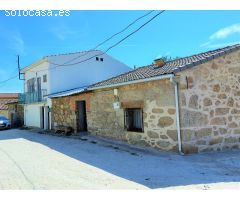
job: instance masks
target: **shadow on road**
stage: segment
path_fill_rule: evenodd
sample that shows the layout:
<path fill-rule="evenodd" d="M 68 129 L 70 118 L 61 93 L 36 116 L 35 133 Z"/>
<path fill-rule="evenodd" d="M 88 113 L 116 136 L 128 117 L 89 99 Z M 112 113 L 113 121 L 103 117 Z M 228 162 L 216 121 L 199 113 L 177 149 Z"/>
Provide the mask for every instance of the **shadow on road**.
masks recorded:
<path fill-rule="evenodd" d="M 225 182 L 240 182 L 240 151 L 233 151 L 213 153 L 198 154 L 186 156 L 182 156 L 171 153 L 159 153 L 159 155 L 146 154 L 143 152 L 134 153 L 123 151 L 118 148 L 111 148 L 98 143 L 97 141 L 70 139 L 41 134 L 15 129 L 14 130 L 2 131 L 0 133 L 0 141 L 3 140 L 18 139 L 22 138 L 32 142 L 35 142 L 48 147 L 65 155 L 103 170 L 107 172 L 123 178 L 143 185 L 150 188 L 161 188 L 175 186 L 182 186 L 196 184 L 205 184 Z"/>

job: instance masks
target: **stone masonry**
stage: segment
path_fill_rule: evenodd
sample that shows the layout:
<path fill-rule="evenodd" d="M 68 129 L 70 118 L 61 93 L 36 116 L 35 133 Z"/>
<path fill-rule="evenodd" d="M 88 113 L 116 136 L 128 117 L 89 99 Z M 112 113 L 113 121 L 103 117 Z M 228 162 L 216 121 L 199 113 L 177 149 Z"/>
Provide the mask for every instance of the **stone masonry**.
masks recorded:
<path fill-rule="evenodd" d="M 154 81 L 145 83 L 129 85 L 118 88 L 119 95 L 117 100 L 112 89 L 103 90 L 85 94 L 81 94 L 60 98 L 53 98 L 53 116 L 54 126 L 59 125 L 72 126 L 76 131 L 76 100 L 86 100 L 87 106 L 87 117 L 88 131 L 93 134 L 101 136 L 129 142 L 131 144 L 135 144 L 145 146 L 149 146 L 168 151 L 177 151 L 176 115 L 174 97 L 174 89 L 172 83 L 168 80 L 162 80 L 158 81 Z M 124 125 L 124 108 L 116 109 L 113 108 L 113 103 L 117 101 L 122 103 L 128 102 L 129 105 L 133 104 L 138 101 L 143 101 L 143 112 L 144 132 L 130 132 L 125 130 Z"/>
<path fill-rule="evenodd" d="M 73 128 L 76 134 L 77 130 L 77 122 L 76 105 L 76 101 L 81 100 L 85 100 L 86 102 L 86 106 L 87 112 L 89 111 L 90 95 L 92 94 L 88 93 L 85 93 L 87 94 L 82 94 L 78 95 L 70 96 L 65 97 L 57 98 L 52 99 L 52 127 L 54 127 L 58 125 L 69 126 Z"/>
<path fill-rule="evenodd" d="M 118 89 L 119 96 L 118 97 L 120 102 L 131 102 L 142 101 L 144 102 L 143 109 L 144 132 L 129 132 L 124 129 L 124 108 L 113 110 L 114 95 L 113 90 L 97 91 L 94 94 L 90 104 L 91 108 L 91 112 L 88 113 L 88 121 L 89 131 L 95 134 L 126 141 L 133 144 L 148 146 L 168 151 L 170 150 L 177 151 L 177 144 L 176 121 L 174 95 L 174 89 L 172 83 L 168 80 L 162 80 L 158 81 L 155 81 L 138 84 L 123 86 Z"/>
<path fill-rule="evenodd" d="M 182 139 L 184 152 L 188 153 L 206 151 L 216 151 L 220 150 L 240 147 L 240 51 L 237 51 L 184 71 L 179 73 L 180 77 L 180 96 Z"/>
<path fill-rule="evenodd" d="M 174 87 L 168 78 L 163 80 L 152 81 L 118 87 L 118 97 L 114 96 L 113 88 L 109 88 L 60 98 L 53 98 L 53 125 L 62 125 L 71 126 L 77 133 L 76 101 L 85 99 L 87 108 L 87 119 L 88 131 L 92 134 L 124 141 L 134 144 L 153 147 L 161 150 L 170 151 L 177 151 L 178 145 L 177 141 L 176 118 Z M 187 69 L 176 74 L 179 85 L 180 120 L 183 153 L 193 153 L 205 151 L 216 151 L 240 147 L 240 51 L 236 51 L 191 68 Z M 124 108 L 139 104 L 142 108 L 143 112 L 144 132 L 130 132 L 125 130 L 124 125 Z M 120 102 L 122 106 L 118 109 L 113 108 L 113 102 Z"/>

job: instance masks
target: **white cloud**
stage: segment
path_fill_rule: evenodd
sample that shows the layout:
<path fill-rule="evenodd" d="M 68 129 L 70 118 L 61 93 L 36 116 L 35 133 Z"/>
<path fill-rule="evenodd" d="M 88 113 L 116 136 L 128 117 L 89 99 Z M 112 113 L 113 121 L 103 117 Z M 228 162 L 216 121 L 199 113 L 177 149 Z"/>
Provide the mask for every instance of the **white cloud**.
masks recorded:
<path fill-rule="evenodd" d="M 62 23 L 58 24 L 57 26 L 50 28 L 50 32 L 57 38 L 62 41 L 68 39 L 72 37 L 78 37 L 83 36 L 86 32 L 87 27 L 88 29 L 88 25 L 86 22 L 85 25 L 81 28 L 85 30 L 84 31 L 80 30 L 82 31 L 76 30 L 70 27 L 66 24 Z"/>
<path fill-rule="evenodd" d="M 211 43 L 209 40 L 208 42 L 206 42 L 200 45 L 200 47 L 206 47 L 212 44 Z"/>
<path fill-rule="evenodd" d="M 72 30 L 68 27 L 67 26 L 62 24 L 62 25 L 57 26 L 52 28 L 51 31 L 53 34 L 54 35 L 60 40 L 64 40 L 71 36 L 75 35 L 76 33 L 76 32 Z"/>
<path fill-rule="evenodd" d="M 25 54 L 25 43 L 21 34 L 18 30 L 14 30 L 9 28 L 3 27 L 5 26 L 0 26 L 0 37 L 3 41 L 7 43 L 6 45 L 9 49 L 13 50 L 16 54 L 21 54 L 21 55 Z"/>
<path fill-rule="evenodd" d="M 230 36 L 234 34 L 240 33 L 240 24 L 233 24 L 233 25 L 225 27 L 225 28 L 220 29 L 214 33 L 209 37 L 208 41 L 200 45 L 200 47 L 207 48 L 218 48 L 226 46 L 233 45 L 240 42 L 240 41 L 230 42 L 222 42 L 221 40 L 227 39 Z"/>
<path fill-rule="evenodd" d="M 213 48 L 211 49 L 215 48 L 219 48 L 233 45 L 239 43 L 240 43 L 240 41 L 234 41 L 236 42 L 232 42 L 220 43 L 212 43 L 208 42 L 206 43 L 201 45 L 201 47 L 209 48 Z"/>
<path fill-rule="evenodd" d="M 25 54 L 25 43 L 20 33 L 18 32 L 16 32 L 12 34 L 9 40 L 10 40 L 11 44 L 11 48 L 16 51 L 16 53 L 20 54 L 22 54 L 20 55 Z"/>
<path fill-rule="evenodd" d="M 231 35 L 236 33 L 240 33 L 240 24 L 236 24 L 229 26 L 221 29 L 216 32 L 210 36 L 211 41 L 212 40 L 217 39 L 222 39 L 226 38 Z"/>

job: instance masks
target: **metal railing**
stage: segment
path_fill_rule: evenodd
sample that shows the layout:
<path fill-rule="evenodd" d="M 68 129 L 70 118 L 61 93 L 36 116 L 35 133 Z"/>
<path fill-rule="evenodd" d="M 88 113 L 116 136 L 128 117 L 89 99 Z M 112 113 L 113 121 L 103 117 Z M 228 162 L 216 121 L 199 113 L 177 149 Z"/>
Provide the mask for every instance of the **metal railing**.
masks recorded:
<path fill-rule="evenodd" d="M 24 104 L 36 103 L 45 102 L 47 101 L 47 96 L 46 98 L 47 92 L 47 90 L 45 89 L 41 89 L 43 90 L 32 92 L 28 92 L 20 94 L 19 95 L 19 103 Z"/>

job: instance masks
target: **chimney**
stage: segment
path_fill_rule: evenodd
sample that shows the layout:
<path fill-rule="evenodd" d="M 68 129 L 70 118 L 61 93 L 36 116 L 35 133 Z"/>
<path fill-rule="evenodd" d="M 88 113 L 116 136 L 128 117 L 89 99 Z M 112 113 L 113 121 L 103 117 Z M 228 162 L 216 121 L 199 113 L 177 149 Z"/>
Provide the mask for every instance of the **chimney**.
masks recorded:
<path fill-rule="evenodd" d="M 160 67 L 164 66 L 165 65 L 165 61 L 163 59 L 159 58 L 160 59 L 155 59 L 154 62 L 155 66 Z"/>

